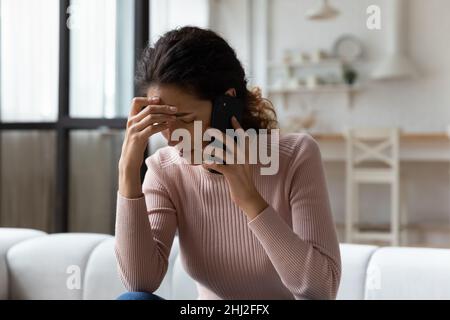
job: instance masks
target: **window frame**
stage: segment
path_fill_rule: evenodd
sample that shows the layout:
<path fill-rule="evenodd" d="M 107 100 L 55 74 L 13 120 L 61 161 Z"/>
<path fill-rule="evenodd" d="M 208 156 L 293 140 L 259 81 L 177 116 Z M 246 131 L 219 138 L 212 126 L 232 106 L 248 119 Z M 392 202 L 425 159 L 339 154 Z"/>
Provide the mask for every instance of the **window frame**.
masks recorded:
<path fill-rule="evenodd" d="M 110 119 L 106 118 L 76 118 L 70 116 L 69 96 L 70 92 L 70 31 L 66 23 L 69 16 L 67 9 L 70 5 L 70 0 L 61 0 L 59 14 L 59 72 L 58 95 L 58 116 L 56 121 L 52 122 L 4 122 L 0 122 L 0 138 L 2 132 L 14 130 L 27 131 L 35 130 L 40 131 L 55 131 L 57 136 L 56 151 L 56 174 L 55 209 L 53 213 L 52 229 L 48 232 L 69 232 L 69 179 L 70 157 L 69 153 L 70 147 L 70 132 L 74 130 L 95 130 L 101 128 L 126 130 L 127 118 L 119 117 Z M 149 42 L 150 30 L 150 0 L 134 0 L 135 5 L 134 34 L 135 70 L 139 55 Z M 141 182 L 144 179 L 146 168 L 144 163 L 141 168 Z M 149 156 L 148 146 L 145 151 L 144 157 Z M 134 95 L 138 95 L 138 90 L 134 86 Z M 2 152 L 0 143 L 0 156 Z M 1 166 L 0 168 L 0 180 L 1 178 Z"/>

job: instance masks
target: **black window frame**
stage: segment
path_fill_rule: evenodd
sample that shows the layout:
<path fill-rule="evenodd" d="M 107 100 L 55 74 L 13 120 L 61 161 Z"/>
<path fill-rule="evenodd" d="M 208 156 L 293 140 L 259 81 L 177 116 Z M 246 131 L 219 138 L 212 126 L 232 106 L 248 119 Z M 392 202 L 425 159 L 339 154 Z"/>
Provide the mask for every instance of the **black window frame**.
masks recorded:
<path fill-rule="evenodd" d="M 127 119 L 119 117 L 110 119 L 104 118 L 75 118 L 70 116 L 70 88 L 70 31 L 66 23 L 69 16 L 67 9 L 70 5 L 70 0 L 60 0 L 59 21 L 59 74 L 58 97 L 58 116 L 56 121 L 52 122 L 4 122 L 0 122 L 0 134 L 5 131 L 29 131 L 33 130 L 42 131 L 55 131 L 57 136 L 56 151 L 56 185 L 52 229 L 47 231 L 52 233 L 69 232 L 69 226 L 69 170 L 70 166 L 69 157 L 70 144 L 69 133 L 74 130 L 95 130 L 100 128 L 119 129 L 125 130 Z M 134 37 L 135 67 L 142 50 L 148 45 L 150 32 L 150 0 L 135 0 Z M 141 168 L 141 181 L 143 181 L 146 172 L 145 163 Z M 138 95 L 138 91 L 135 86 L 133 94 Z M 148 157 L 148 147 L 145 151 L 144 157 Z M 1 154 L 1 143 L 0 145 L 0 156 Z"/>

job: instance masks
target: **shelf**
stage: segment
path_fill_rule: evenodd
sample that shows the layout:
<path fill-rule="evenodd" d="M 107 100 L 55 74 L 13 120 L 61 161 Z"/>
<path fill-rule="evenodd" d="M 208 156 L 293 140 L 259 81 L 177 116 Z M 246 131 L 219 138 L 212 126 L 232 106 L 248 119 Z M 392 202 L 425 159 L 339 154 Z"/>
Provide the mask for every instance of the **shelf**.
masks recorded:
<path fill-rule="evenodd" d="M 314 88 L 303 87 L 291 88 L 269 88 L 269 94 L 287 94 L 310 93 L 354 93 L 360 91 L 362 87 L 356 86 L 349 86 L 344 84 L 342 85 L 320 85 Z"/>
<path fill-rule="evenodd" d="M 446 221 L 431 221 L 429 222 L 418 222 L 406 224 L 401 226 L 400 230 L 402 231 L 407 230 L 417 232 L 435 232 L 450 233 L 450 222 Z M 381 233 L 389 231 L 389 224 L 372 224 L 366 223 L 357 225 L 362 232 L 368 232 L 368 231 Z M 336 228 L 341 230 L 345 229 L 345 223 L 336 223 Z"/>
<path fill-rule="evenodd" d="M 328 58 L 319 61 L 315 61 L 295 62 L 286 63 L 274 62 L 269 62 L 268 65 L 271 68 L 306 68 L 317 67 L 338 66 L 342 66 L 343 62 L 339 59 L 335 58 Z"/>
<path fill-rule="evenodd" d="M 423 222 L 411 223 L 407 225 L 403 225 L 400 231 L 404 236 L 406 231 L 408 235 L 407 243 L 402 243 L 401 247 L 419 247 L 442 248 L 450 248 L 450 243 L 447 244 L 443 243 L 438 244 L 425 241 L 412 241 L 409 238 L 409 233 L 412 232 L 416 234 L 434 234 L 439 233 L 446 236 L 450 231 L 450 222 L 446 221 L 430 221 L 428 222 Z M 389 225 L 387 224 L 376 225 L 366 224 L 360 224 L 360 227 L 366 235 L 368 230 L 369 230 L 378 234 L 389 231 Z M 386 241 L 380 241 L 381 239 L 374 240 L 374 238 L 367 238 L 366 240 L 364 236 L 357 239 L 355 238 L 355 243 L 368 244 L 382 246 L 387 246 Z M 343 238 L 345 230 L 345 223 L 336 223 L 335 225 L 338 232 Z"/>
<path fill-rule="evenodd" d="M 400 132 L 400 139 L 403 141 L 450 141 L 450 136 L 445 132 L 436 132 L 422 133 Z M 345 141 L 344 135 L 340 133 L 312 133 L 312 135 L 316 140 L 329 141 Z"/>

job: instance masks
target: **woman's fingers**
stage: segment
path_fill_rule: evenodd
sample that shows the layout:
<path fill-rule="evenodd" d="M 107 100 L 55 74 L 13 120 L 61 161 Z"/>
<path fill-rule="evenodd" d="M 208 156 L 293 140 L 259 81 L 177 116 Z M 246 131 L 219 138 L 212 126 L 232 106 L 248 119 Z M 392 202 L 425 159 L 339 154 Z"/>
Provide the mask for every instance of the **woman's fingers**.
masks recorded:
<path fill-rule="evenodd" d="M 160 102 L 160 98 L 153 98 L 149 99 L 145 98 L 134 98 L 132 105 L 132 114 L 135 114 L 129 117 L 127 123 L 127 128 L 134 127 L 142 120 L 151 115 L 156 115 L 148 118 L 153 119 L 151 118 L 162 120 L 159 116 L 155 116 L 158 114 L 173 116 L 177 113 L 177 107 L 168 105 L 161 105 L 155 104 Z M 142 128 L 142 126 L 138 125 L 140 131 Z M 147 124 L 151 124 L 147 119 L 146 121 Z M 136 111 L 140 108 L 139 112 Z"/>
<path fill-rule="evenodd" d="M 228 163 L 233 164 L 244 164 L 247 160 L 247 156 L 246 135 L 238 135 L 238 142 L 235 141 L 233 136 L 228 135 L 223 133 L 219 134 L 213 134 L 214 142 L 210 145 L 216 148 L 224 148 L 224 152 L 226 150 L 226 159 L 228 159 Z"/>
<path fill-rule="evenodd" d="M 168 128 L 168 124 L 166 123 L 159 123 L 159 124 L 148 126 L 138 133 L 139 134 L 140 134 L 143 139 L 147 139 L 151 136 Z"/>
<path fill-rule="evenodd" d="M 148 106 L 144 108 L 141 112 L 134 116 L 129 118 L 129 122 L 134 123 L 138 122 L 150 114 L 158 114 L 175 115 L 177 111 L 177 108 L 173 106 L 163 105 L 148 105 Z"/>
<path fill-rule="evenodd" d="M 241 125 L 240 124 L 235 116 L 232 116 L 231 121 L 232 124 L 234 129 L 236 130 L 238 129 L 242 129 Z"/>
<path fill-rule="evenodd" d="M 231 148 L 229 143 L 226 147 L 226 149 L 222 147 L 225 145 L 221 142 L 214 142 L 206 147 L 204 152 L 207 157 L 208 163 L 214 162 L 218 164 L 226 164 L 230 165 L 237 164 L 245 164 L 245 151 L 236 144 L 231 137 L 227 137 L 231 142 Z"/>
<path fill-rule="evenodd" d="M 132 101 L 130 113 L 128 118 L 131 118 L 137 115 L 141 112 L 143 108 L 151 104 L 156 104 L 159 102 L 159 98 L 136 97 L 135 97 Z"/>
<path fill-rule="evenodd" d="M 205 159 L 206 163 L 213 164 L 211 163 L 223 164 L 225 163 L 226 155 L 224 154 L 224 150 L 220 149 L 219 149 L 207 148 L 209 149 L 204 149 L 206 150 L 205 155 L 207 158 Z"/>
<path fill-rule="evenodd" d="M 149 114 L 140 121 L 135 124 L 134 125 L 135 130 L 139 131 L 143 130 L 146 126 L 162 123 L 169 123 L 176 120 L 176 116 L 174 115 L 160 114 Z"/>
<path fill-rule="evenodd" d="M 202 166 L 207 169 L 212 169 L 221 173 L 224 174 L 226 170 L 226 167 L 224 159 L 219 155 L 209 155 L 208 159 L 203 162 Z"/>
<path fill-rule="evenodd" d="M 155 114 L 160 113 L 165 114 L 169 114 L 171 115 L 176 113 L 178 109 L 177 107 L 168 105 L 150 105 L 148 109 L 145 112 L 148 114 Z"/>
<path fill-rule="evenodd" d="M 143 97 L 135 97 L 132 101 L 131 109 L 130 112 L 129 119 L 136 118 L 136 116 L 141 115 L 145 112 L 145 115 L 149 113 L 166 113 L 171 114 L 177 112 L 177 107 L 168 105 L 162 105 L 159 97 L 153 97 L 149 98 Z"/>

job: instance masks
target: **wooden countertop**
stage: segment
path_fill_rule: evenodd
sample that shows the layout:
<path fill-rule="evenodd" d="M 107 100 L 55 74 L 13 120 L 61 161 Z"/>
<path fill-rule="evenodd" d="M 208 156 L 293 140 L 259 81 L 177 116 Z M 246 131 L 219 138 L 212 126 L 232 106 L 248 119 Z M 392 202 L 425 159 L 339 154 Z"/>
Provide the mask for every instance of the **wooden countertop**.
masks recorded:
<path fill-rule="evenodd" d="M 444 132 L 417 133 L 413 133 L 403 132 L 400 137 L 402 141 L 450 141 L 450 138 L 448 134 Z M 311 134 L 316 140 L 325 141 L 339 141 L 344 140 L 343 134 L 337 133 L 313 133 Z"/>
<path fill-rule="evenodd" d="M 427 162 L 450 162 L 450 136 L 445 132 L 426 132 L 422 133 L 412 132 L 401 132 L 400 145 L 400 161 Z M 343 134 L 337 133 L 313 133 L 311 134 L 320 145 L 324 161 L 346 161 L 345 142 L 345 138 Z"/>

